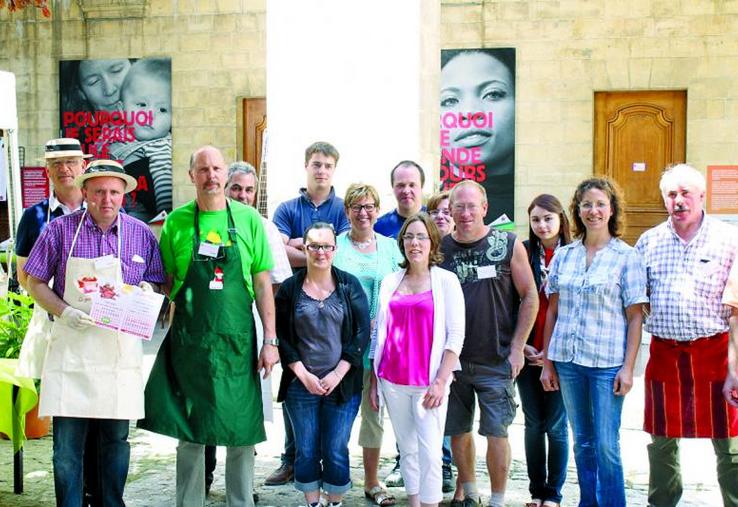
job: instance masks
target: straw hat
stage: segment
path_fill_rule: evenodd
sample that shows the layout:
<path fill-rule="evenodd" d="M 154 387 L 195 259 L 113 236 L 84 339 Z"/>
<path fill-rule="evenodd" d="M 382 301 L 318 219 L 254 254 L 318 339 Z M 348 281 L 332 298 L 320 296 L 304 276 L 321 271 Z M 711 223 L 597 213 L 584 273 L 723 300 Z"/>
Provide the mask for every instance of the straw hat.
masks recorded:
<path fill-rule="evenodd" d="M 82 152 L 80 143 L 77 139 L 71 138 L 59 138 L 50 140 L 45 145 L 45 152 L 44 159 L 48 160 L 49 159 L 67 157 L 74 157 L 91 158 L 93 155 L 87 155 Z"/>
<path fill-rule="evenodd" d="M 122 165 L 115 161 L 111 160 L 96 160 L 88 165 L 84 173 L 76 177 L 74 182 L 77 187 L 81 189 L 85 181 L 92 178 L 108 176 L 123 179 L 126 185 L 124 193 L 128 193 L 136 189 L 137 185 L 136 179 L 126 173 Z"/>

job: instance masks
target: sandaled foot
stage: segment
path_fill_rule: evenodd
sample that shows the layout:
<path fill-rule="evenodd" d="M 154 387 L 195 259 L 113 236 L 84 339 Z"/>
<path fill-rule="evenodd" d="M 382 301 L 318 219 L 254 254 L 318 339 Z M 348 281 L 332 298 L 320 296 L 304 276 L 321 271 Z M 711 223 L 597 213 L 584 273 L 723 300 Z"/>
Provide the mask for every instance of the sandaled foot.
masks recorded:
<path fill-rule="evenodd" d="M 374 504 L 378 506 L 390 506 L 395 505 L 396 501 L 395 497 L 387 492 L 382 486 L 378 485 L 372 488 L 368 491 L 364 491 L 365 497 L 373 501 Z"/>

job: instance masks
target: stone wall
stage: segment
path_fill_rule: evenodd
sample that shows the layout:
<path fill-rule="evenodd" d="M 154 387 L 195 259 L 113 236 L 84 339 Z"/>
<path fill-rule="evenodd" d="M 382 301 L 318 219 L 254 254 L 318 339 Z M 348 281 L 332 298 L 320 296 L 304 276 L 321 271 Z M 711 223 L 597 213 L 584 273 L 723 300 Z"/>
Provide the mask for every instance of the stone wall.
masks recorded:
<path fill-rule="evenodd" d="M 20 144 L 26 147 L 26 163 L 31 166 L 42 154 L 43 142 L 58 134 L 58 61 L 66 59 L 166 56 L 172 58 L 173 151 L 174 193 L 175 206 L 191 198 L 195 195 L 187 174 L 188 157 L 194 147 L 206 143 L 212 143 L 223 149 L 226 160 L 238 157 L 240 98 L 264 96 L 266 92 L 265 46 L 266 0 L 74 0 L 54 2 L 52 20 L 43 18 L 40 12 L 32 8 L 11 15 L 6 9 L 0 10 L 0 69 L 13 71 L 17 77 Z"/>
<path fill-rule="evenodd" d="M 496 0 L 442 0 L 441 23 L 441 44 L 443 48 L 470 47 L 515 47 L 517 51 L 516 217 L 523 223 L 528 202 L 541 191 L 551 192 L 568 201 L 577 182 L 592 174 L 594 91 L 686 89 L 688 94 L 687 115 L 687 160 L 703 171 L 708 164 L 737 163 L 738 153 L 738 85 L 735 80 L 738 62 L 738 0 L 540 0 L 522 1 Z"/>

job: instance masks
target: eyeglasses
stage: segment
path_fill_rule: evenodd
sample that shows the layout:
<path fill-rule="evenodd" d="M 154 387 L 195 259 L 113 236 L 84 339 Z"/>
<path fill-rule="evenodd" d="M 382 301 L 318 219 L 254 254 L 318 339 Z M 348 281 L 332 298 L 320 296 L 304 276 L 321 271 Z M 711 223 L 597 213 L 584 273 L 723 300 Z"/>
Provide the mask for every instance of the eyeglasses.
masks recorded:
<path fill-rule="evenodd" d="M 369 213 L 373 212 L 376 208 L 376 204 L 374 203 L 366 203 L 368 204 L 358 205 L 354 205 L 350 206 L 351 211 L 357 214 L 361 213 L 362 209 Z"/>
<path fill-rule="evenodd" d="M 419 242 L 431 239 L 428 235 L 424 234 L 405 234 L 401 237 L 404 241 L 411 242 L 417 239 Z"/>
<path fill-rule="evenodd" d="M 579 207 L 581 210 L 590 211 L 594 208 L 599 209 L 597 210 L 602 210 L 606 209 L 610 207 L 610 203 L 601 201 L 594 203 L 586 201 L 579 203 Z"/>
<path fill-rule="evenodd" d="M 53 168 L 58 169 L 64 166 L 70 167 L 74 168 L 79 167 L 82 161 L 81 159 L 71 158 L 73 159 L 54 159 L 50 164 Z"/>
<path fill-rule="evenodd" d="M 328 244 L 322 244 L 310 243 L 305 246 L 310 251 L 316 253 L 322 251 L 327 253 L 332 252 L 336 250 L 336 246 Z"/>
<path fill-rule="evenodd" d="M 430 216 L 433 217 L 437 217 L 438 215 L 442 215 L 447 217 L 452 215 L 451 214 L 451 210 L 448 208 L 444 208 L 446 209 L 435 209 L 429 212 Z"/>
<path fill-rule="evenodd" d="M 464 210 L 471 212 L 469 213 L 473 213 L 480 209 L 480 206 L 476 204 L 454 204 L 452 208 L 454 212 L 460 213 L 466 211 Z"/>

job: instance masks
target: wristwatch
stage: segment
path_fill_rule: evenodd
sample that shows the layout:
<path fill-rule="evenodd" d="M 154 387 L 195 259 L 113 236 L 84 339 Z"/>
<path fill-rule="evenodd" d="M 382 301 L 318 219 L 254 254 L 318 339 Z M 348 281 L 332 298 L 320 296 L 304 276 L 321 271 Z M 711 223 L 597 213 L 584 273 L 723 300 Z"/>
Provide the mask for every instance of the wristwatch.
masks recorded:
<path fill-rule="evenodd" d="M 279 339 L 276 337 L 272 338 L 265 338 L 264 340 L 264 344 L 266 345 L 279 346 Z"/>

